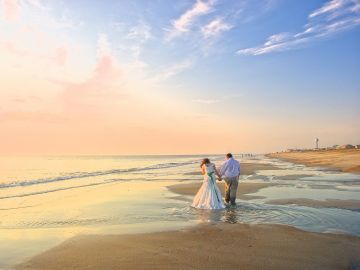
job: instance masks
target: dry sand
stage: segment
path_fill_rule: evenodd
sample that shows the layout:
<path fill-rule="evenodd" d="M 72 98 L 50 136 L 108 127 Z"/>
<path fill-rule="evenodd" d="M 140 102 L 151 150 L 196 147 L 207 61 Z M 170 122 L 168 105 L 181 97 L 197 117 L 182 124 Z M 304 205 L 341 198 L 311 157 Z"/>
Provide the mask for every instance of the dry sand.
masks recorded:
<path fill-rule="evenodd" d="M 132 235 L 82 236 L 71 239 L 56 247 L 37 256 L 22 264 L 15 267 L 15 269 L 32 270 L 74 270 L 100 270 L 127 269 L 131 270 L 164 269 L 184 270 L 189 269 L 205 270 L 218 269 L 238 269 L 251 270 L 256 269 L 279 270 L 284 269 L 301 270 L 310 269 L 314 270 L 349 269 L 360 260 L 360 238 L 345 235 L 323 234 L 306 232 L 290 227 L 282 225 L 267 225 L 224 224 L 220 225 L 205 225 L 182 231 Z"/>
<path fill-rule="evenodd" d="M 327 167 L 340 170 L 344 172 L 360 173 L 360 149 L 345 149 L 343 150 L 329 150 L 309 151 L 289 152 L 271 153 L 266 156 L 271 157 L 282 159 L 291 162 L 303 164 L 309 166 L 318 166 Z"/>

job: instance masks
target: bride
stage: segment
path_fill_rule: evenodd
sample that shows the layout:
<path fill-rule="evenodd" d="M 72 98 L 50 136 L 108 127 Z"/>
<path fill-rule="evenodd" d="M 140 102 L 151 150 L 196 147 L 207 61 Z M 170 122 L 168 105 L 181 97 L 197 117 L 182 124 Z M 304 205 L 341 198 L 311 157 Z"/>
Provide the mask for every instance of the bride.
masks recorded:
<path fill-rule="evenodd" d="M 193 201 L 192 206 L 193 207 L 201 209 L 221 209 L 225 208 L 222 198 L 221 193 L 216 183 L 215 173 L 219 178 L 221 182 L 221 178 L 214 164 L 210 162 L 209 158 L 205 158 L 202 162 L 200 166 L 202 174 L 204 175 L 204 179 L 203 183 L 195 197 Z"/>

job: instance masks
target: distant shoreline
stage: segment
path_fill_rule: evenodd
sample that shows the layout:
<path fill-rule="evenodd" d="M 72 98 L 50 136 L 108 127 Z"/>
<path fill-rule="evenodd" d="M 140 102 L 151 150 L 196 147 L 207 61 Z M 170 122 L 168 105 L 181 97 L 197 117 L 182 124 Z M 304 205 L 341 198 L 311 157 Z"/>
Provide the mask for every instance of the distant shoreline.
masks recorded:
<path fill-rule="evenodd" d="M 324 167 L 350 173 L 360 173 L 360 149 L 335 149 L 333 150 L 302 150 L 287 152 L 279 152 L 266 154 L 267 157 L 280 159 L 282 160 L 305 165 L 310 167 L 315 166 Z"/>

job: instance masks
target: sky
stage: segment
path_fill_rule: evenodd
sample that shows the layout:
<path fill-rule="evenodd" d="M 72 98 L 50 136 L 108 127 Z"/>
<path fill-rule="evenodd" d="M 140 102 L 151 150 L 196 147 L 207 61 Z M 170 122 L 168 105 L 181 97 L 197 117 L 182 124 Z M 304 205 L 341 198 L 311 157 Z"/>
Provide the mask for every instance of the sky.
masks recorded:
<path fill-rule="evenodd" d="M 292 148 L 308 148 L 314 146 L 315 138 L 320 138 L 320 147 L 349 143 L 360 144 L 360 4 L 360 0 L 307 0 L 303 1 L 281 0 L 151 0 L 105 0 L 59 0 L 55 1 L 35 0 L 0 0 L 0 155 L 109 154 L 201 154 L 205 153 L 248 152 L 264 153 Z"/>

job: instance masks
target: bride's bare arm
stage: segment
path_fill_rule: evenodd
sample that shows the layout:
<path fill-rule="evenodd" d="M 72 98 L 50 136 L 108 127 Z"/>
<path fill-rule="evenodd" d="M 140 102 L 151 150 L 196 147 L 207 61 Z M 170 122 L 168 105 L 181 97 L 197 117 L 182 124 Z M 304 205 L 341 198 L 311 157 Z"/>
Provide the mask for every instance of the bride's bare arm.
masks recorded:
<path fill-rule="evenodd" d="M 205 174 L 205 170 L 204 165 L 201 167 L 201 172 L 203 176 Z"/>

